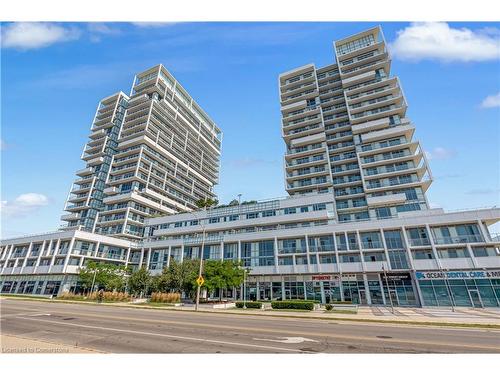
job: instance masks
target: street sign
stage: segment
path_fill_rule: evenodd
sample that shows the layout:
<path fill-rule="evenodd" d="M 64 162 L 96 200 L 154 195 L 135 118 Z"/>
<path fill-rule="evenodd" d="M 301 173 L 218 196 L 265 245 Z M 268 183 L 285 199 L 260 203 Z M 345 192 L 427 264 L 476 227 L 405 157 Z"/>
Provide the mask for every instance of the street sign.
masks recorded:
<path fill-rule="evenodd" d="M 196 281 L 198 285 L 198 286 L 202 286 L 204 283 L 204 278 L 201 276 L 199 276 L 196 280 Z"/>

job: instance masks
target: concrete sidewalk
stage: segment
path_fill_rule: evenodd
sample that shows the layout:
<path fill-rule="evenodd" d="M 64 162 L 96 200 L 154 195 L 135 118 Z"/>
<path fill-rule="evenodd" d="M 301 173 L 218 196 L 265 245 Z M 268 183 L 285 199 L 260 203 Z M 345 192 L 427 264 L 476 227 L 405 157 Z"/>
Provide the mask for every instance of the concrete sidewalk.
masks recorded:
<path fill-rule="evenodd" d="M 98 351 L 79 347 L 53 343 L 29 338 L 25 338 L 17 336 L 6 335 L 2 334 L 0 337 L 1 354 L 57 354 L 80 353 L 87 353 L 85 354 L 94 353 L 103 353 Z"/>
<path fill-rule="evenodd" d="M 500 328 L 500 309 L 493 309 L 454 308 L 455 310 L 440 308 L 413 308 L 395 307 L 393 313 L 391 307 L 379 306 L 363 306 L 359 307 L 356 314 L 343 313 L 341 309 L 339 312 L 326 312 L 325 310 L 305 311 L 292 311 L 245 309 L 233 309 L 221 310 L 201 306 L 199 310 L 205 312 L 221 313 L 270 315 L 286 317 L 284 316 L 307 318 L 319 318 L 323 319 L 328 318 L 359 321 L 363 320 L 370 321 L 377 321 L 391 323 L 405 322 L 428 323 L 463 324 L 473 324 L 496 325 Z M 194 306 L 183 306 L 181 307 L 175 307 L 175 310 L 194 311 Z"/>

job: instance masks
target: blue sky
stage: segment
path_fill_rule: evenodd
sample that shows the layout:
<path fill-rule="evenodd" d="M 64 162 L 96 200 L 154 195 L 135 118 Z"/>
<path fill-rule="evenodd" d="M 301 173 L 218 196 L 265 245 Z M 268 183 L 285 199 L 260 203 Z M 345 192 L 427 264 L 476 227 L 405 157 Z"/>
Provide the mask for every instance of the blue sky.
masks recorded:
<path fill-rule="evenodd" d="M 216 189 L 221 202 L 227 202 L 241 193 L 244 200 L 285 196 L 283 173 L 284 144 L 281 139 L 278 88 L 278 75 L 282 72 L 313 61 L 319 67 L 334 63 L 333 42 L 379 23 L 203 23 L 145 24 L 108 23 L 42 24 L 2 24 L 1 75 L 1 163 L 2 237 L 54 230 L 59 226 L 64 203 L 76 171 L 84 167 L 84 162 L 79 159 L 99 100 L 120 90 L 129 93 L 134 74 L 158 63 L 163 63 L 205 110 L 224 132 L 222 151 L 220 184 Z M 409 105 L 408 114 L 416 126 L 416 136 L 430 156 L 430 165 L 435 181 L 427 193 L 431 204 L 448 209 L 456 209 L 499 205 L 500 200 L 500 129 L 500 24 L 486 23 L 415 24 L 405 23 L 381 23 L 386 41 L 392 45 L 393 60 L 391 74 L 399 76 Z"/>

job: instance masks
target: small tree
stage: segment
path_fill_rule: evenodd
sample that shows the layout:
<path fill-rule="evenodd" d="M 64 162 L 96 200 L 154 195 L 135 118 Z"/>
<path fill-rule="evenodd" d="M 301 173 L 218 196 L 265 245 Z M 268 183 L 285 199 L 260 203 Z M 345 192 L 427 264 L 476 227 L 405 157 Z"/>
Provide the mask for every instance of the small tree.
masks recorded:
<path fill-rule="evenodd" d="M 89 289 L 94 285 L 109 291 L 116 290 L 123 290 L 125 285 L 126 273 L 126 269 L 124 266 L 120 266 L 110 263 L 89 261 L 86 265 L 79 270 L 79 281 L 85 289 Z"/>
<path fill-rule="evenodd" d="M 217 205 L 218 204 L 218 200 L 216 199 L 209 198 L 205 198 L 197 201 L 195 203 L 196 206 L 201 209 L 206 209 Z"/>
<path fill-rule="evenodd" d="M 132 273 L 129 278 L 128 283 L 129 289 L 132 294 L 147 294 L 148 289 L 151 284 L 152 279 L 149 271 L 143 267 L 138 270 Z"/>
<path fill-rule="evenodd" d="M 210 292 L 219 289 L 219 300 L 222 300 L 222 290 L 239 286 L 243 283 L 244 277 L 244 271 L 240 266 L 238 262 L 230 261 L 224 261 L 208 260 L 205 264 L 205 268 L 204 272 L 205 278 L 205 287 Z"/>

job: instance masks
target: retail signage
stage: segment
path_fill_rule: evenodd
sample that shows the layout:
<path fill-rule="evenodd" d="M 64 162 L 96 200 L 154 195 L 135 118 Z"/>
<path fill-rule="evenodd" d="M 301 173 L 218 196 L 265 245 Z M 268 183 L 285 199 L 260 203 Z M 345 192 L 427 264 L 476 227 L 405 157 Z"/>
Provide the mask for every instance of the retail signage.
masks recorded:
<path fill-rule="evenodd" d="M 416 278 L 419 280 L 444 279 L 478 279 L 500 278 L 500 270 L 493 270 L 489 271 L 452 271 L 446 272 L 442 271 L 424 272 L 416 272 Z"/>
<path fill-rule="evenodd" d="M 387 274 L 382 274 L 381 276 L 383 280 L 390 280 L 394 281 L 401 280 L 406 280 L 411 278 L 411 277 L 409 273 L 385 273 Z"/>
<path fill-rule="evenodd" d="M 332 279 L 332 276 L 330 275 L 313 275 L 312 278 L 312 280 L 317 281 L 324 281 L 324 280 L 328 281 Z"/>

